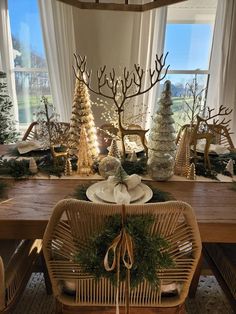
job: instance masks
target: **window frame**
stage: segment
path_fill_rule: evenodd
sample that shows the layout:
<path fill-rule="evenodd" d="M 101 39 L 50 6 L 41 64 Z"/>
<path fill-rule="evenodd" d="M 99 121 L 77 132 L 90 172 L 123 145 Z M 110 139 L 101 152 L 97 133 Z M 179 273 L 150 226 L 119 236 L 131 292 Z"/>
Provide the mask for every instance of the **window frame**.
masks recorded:
<path fill-rule="evenodd" d="M 14 74 L 15 85 L 14 87 L 16 94 L 16 109 L 18 113 L 18 127 L 22 135 L 25 132 L 28 127 L 32 122 L 33 121 L 21 122 L 19 120 L 19 105 L 17 92 L 16 83 L 16 73 L 27 73 L 31 74 L 38 73 L 47 73 L 48 77 L 48 82 L 50 90 L 51 90 L 48 66 L 40 67 L 27 67 L 15 66 L 15 64 L 13 54 L 14 49 L 13 44 L 13 35 L 11 29 L 11 16 L 10 12 L 8 12 L 9 20 L 9 32 L 10 38 L 12 45 L 12 49 L 11 53 L 12 53 L 13 66 L 12 71 Z M 46 64 L 47 64 L 45 47 L 43 39 L 43 35 L 42 28 L 41 29 L 42 43 L 45 56 Z M 37 4 L 39 18 L 40 20 L 40 13 L 38 5 Z M 41 19 L 40 22 L 41 24 Z"/>

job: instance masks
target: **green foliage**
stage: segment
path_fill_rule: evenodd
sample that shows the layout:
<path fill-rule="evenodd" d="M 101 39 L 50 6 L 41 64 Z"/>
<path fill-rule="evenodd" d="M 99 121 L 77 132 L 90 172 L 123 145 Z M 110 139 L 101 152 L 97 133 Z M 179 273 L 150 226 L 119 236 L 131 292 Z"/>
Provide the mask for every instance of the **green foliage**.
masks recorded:
<path fill-rule="evenodd" d="M 124 183 L 125 180 L 128 176 L 126 172 L 125 171 L 122 166 L 119 166 L 116 171 L 114 175 L 114 177 L 116 184 Z"/>
<path fill-rule="evenodd" d="M 215 180 L 217 180 L 217 172 L 211 169 L 206 169 L 204 165 L 204 162 L 199 162 L 195 163 L 196 176 L 197 175 L 202 176 Z"/>
<path fill-rule="evenodd" d="M 147 172 L 147 160 L 146 158 L 142 158 L 135 162 L 134 162 L 126 160 L 122 162 L 122 166 L 125 171 L 128 175 L 135 174 L 146 174 Z"/>
<path fill-rule="evenodd" d="M 80 185 L 76 186 L 76 187 L 72 196 L 77 199 L 80 200 L 84 200 L 89 201 L 89 200 L 86 195 L 86 191 L 91 184 L 84 184 Z M 92 185 L 94 183 L 93 181 Z"/>
<path fill-rule="evenodd" d="M 148 203 L 163 202 L 171 200 L 173 200 L 175 199 L 171 193 L 164 191 L 158 189 L 149 184 L 146 184 L 152 189 L 153 193 L 153 195 L 151 199 L 151 200 L 148 201 Z"/>
<path fill-rule="evenodd" d="M 197 161 L 195 165 L 196 169 L 196 175 L 204 176 L 213 179 L 217 179 L 217 174 L 219 173 L 225 175 L 229 175 L 225 169 L 227 164 L 230 159 L 232 159 L 235 161 L 234 166 L 234 173 L 236 173 L 236 153 L 232 152 L 228 154 L 211 156 L 210 155 L 211 169 L 207 169 L 204 167 L 204 163 L 203 158 L 201 160 Z"/>
<path fill-rule="evenodd" d="M 64 173 L 65 165 L 65 158 L 63 157 L 57 158 L 56 162 L 54 162 L 54 161 L 50 153 L 50 152 L 43 158 L 42 158 L 38 164 L 38 170 L 50 176 L 51 175 L 53 175 L 59 177 Z"/>
<path fill-rule="evenodd" d="M 136 286 L 145 279 L 155 287 L 158 287 L 159 280 L 156 270 L 173 267 L 174 263 L 167 251 L 169 244 L 164 238 L 157 234 L 153 235 L 150 234 L 150 230 L 155 218 L 153 215 L 128 215 L 126 218 L 125 228 L 132 238 L 134 246 L 134 264 L 130 271 L 131 281 L 131 288 Z M 86 272 L 90 273 L 98 279 L 103 276 L 109 278 L 114 285 L 116 284 L 116 270 L 109 272 L 106 271 L 103 264 L 105 255 L 114 238 L 119 234 L 122 227 L 121 220 L 121 216 L 117 214 L 118 215 L 109 216 L 104 219 L 104 227 L 101 232 L 90 237 L 86 246 L 77 253 L 76 260 Z M 120 280 L 124 281 L 126 277 L 126 269 L 121 261 L 120 268 Z"/>
<path fill-rule="evenodd" d="M 29 170 L 29 161 L 27 160 L 22 160 L 12 159 L 8 160 L 0 158 L 0 175 L 9 175 L 15 178 L 15 179 L 19 179 L 21 178 L 30 176 L 31 174 Z"/>
<path fill-rule="evenodd" d="M 17 132 L 15 126 L 15 122 L 11 113 L 13 106 L 12 102 L 10 101 L 9 97 L 6 93 L 6 88 L 7 86 L 5 82 L 6 76 L 5 72 L 0 72 L 0 78 L 3 82 L 0 82 L 0 131 L 0 144 L 6 144 L 16 142 L 17 139 L 19 134 Z"/>

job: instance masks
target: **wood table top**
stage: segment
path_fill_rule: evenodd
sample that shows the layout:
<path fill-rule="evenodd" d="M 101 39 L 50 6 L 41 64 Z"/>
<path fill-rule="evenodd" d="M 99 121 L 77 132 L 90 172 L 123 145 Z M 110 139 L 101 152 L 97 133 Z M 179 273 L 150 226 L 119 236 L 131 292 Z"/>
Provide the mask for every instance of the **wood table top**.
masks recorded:
<path fill-rule="evenodd" d="M 52 212 L 53 207 L 59 200 L 72 195 L 76 186 L 80 184 L 87 184 L 92 182 L 88 180 L 64 179 L 37 179 L 16 181 L 9 179 L 7 183 L 11 186 L 8 192 L 8 197 L 13 199 L 0 205 L 0 238 L 16 239 L 33 238 L 42 238 L 46 226 Z M 236 192 L 231 189 L 232 183 L 208 182 L 198 182 L 194 181 L 178 182 L 168 181 L 166 182 L 152 182 L 151 184 L 155 187 L 171 193 L 175 199 L 184 201 L 188 203 L 194 208 L 203 242 L 227 242 L 236 243 Z"/>

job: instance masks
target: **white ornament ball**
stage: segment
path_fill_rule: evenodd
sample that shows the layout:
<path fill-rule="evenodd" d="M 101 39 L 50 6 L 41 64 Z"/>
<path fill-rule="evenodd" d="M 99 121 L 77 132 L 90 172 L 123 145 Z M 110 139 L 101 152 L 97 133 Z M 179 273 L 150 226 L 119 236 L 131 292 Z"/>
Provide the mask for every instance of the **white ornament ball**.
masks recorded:
<path fill-rule="evenodd" d="M 115 174 L 117 169 L 121 164 L 120 160 L 116 158 L 111 156 L 106 156 L 108 157 L 103 158 L 99 165 L 98 171 L 99 169 L 99 174 L 103 177 L 107 179 L 108 177 L 113 175 Z"/>

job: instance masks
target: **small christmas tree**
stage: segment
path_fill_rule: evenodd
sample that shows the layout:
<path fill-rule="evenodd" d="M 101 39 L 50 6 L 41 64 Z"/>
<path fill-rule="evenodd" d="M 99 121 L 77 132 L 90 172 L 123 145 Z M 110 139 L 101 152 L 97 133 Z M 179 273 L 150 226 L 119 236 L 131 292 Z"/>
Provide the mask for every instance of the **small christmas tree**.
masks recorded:
<path fill-rule="evenodd" d="M 149 141 L 149 156 L 151 159 L 154 155 L 156 158 L 165 156 L 163 154 L 169 154 L 174 157 L 176 152 L 175 135 L 175 130 L 173 125 L 175 121 L 172 117 L 173 114 L 171 108 L 172 104 L 171 95 L 171 81 L 166 81 L 164 85 L 164 89 L 162 93 L 161 98 L 159 102 L 159 108 L 157 112 L 156 116 L 153 121 L 153 125 L 150 132 Z"/>
<path fill-rule="evenodd" d="M 233 177 L 234 173 L 234 160 L 232 159 L 230 159 L 227 164 L 225 169 L 230 175 L 231 176 Z"/>
<path fill-rule="evenodd" d="M 32 156 L 29 161 L 29 171 L 32 173 L 30 174 L 35 174 L 39 171 L 38 170 L 37 164 L 34 158 Z"/>
<path fill-rule="evenodd" d="M 77 173 L 84 175 L 82 174 L 84 174 L 88 175 L 92 173 L 92 169 L 91 168 L 93 164 L 92 156 L 90 151 L 89 149 L 89 145 L 86 132 L 85 126 L 83 126 L 81 127 L 79 143 L 78 148 L 78 156 L 77 169 Z"/>
<path fill-rule="evenodd" d="M 72 109 L 72 114 L 70 122 L 69 138 L 69 144 L 71 149 L 77 149 L 79 142 L 79 136 L 83 125 L 86 129 L 87 136 L 88 142 L 88 149 L 90 153 L 93 158 L 97 157 L 98 153 L 97 144 L 97 140 L 96 131 L 95 127 L 93 114 L 91 108 L 90 99 L 89 94 L 87 88 L 84 83 L 80 82 L 77 78 L 75 85 L 75 88 Z"/>
<path fill-rule="evenodd" d="M 196 180 L 196 175 L 195 164 L 193 163 L 192 162 L 188 170 L 187 179 L 192 180 Z"/>
<path fill-rule="evenodd" d="M 190 140 L 192 135 L 191 130 L 191 128 L 186 127 L 185 129 L 178 145 L 175 161 L 175 165 L 174 172 L 176 175 L 184 176 L 185 178 L 188 174 L 188 172 L 190 165 Z"/>
<path fill-rule="evenodd" d="M 121 157 L 118 147 L 117 142 L 114 138 L 111 143 L 110 150 L 108 155 L 116 158 L 120 159 Z"/>
<path fill-rule="evenodd" d="M 70 159 L 67 158 L 65 163 L 64 174 L 66 176 L 71 176 L 72 174 L 72 165 Z"/>
<path fill-rule="evenodd" d="M 17 141 L 18 135 L 16 128 L 16 124 L 13 117 L 12 112 L 13 105 L 8 96 L 6 90 L 7 85 L 5 81 L 6 77 L 5 73 L 0 71 L 0 144 L 5 144 L 12 143 Z"/>

